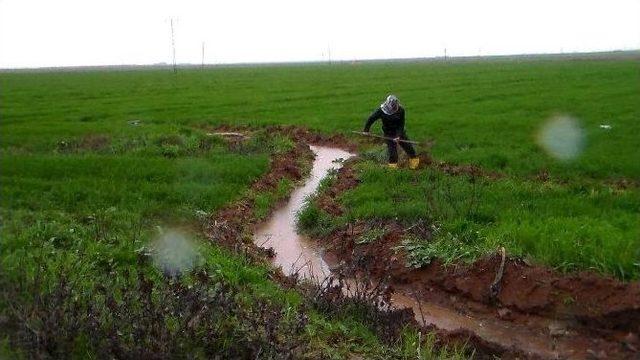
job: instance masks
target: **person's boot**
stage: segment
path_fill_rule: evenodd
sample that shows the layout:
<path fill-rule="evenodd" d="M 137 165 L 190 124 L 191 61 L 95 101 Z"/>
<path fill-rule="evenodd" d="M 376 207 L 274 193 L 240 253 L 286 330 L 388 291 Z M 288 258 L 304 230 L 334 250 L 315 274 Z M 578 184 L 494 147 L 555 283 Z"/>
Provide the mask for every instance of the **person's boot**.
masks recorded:
<path fill-rule="evenodd" d="M 394 170 L 398 168 L 398 164 L 396 163 L 388 163 L 388 168 L 390 169 L 394 169 Z"/>
<path fill-rule="evenodd" d="M 419 165 L 420 161 L 419 157 L 409 158 L 409 168 L 413 170 L 417 169 Z"/>

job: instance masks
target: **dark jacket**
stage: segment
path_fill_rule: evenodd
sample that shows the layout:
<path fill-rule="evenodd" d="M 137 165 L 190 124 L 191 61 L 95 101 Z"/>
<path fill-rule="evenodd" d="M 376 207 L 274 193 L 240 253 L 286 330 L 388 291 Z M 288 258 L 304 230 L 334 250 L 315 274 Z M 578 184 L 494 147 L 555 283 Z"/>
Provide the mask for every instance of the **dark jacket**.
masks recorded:
<path fill-rule="evenodd" d="M 403 107 L 399 106 L 398 110 L 394 114 L 388 115 L 386 114 L 379 108 L 370 115 L 365 125 L 364 131 L 369 132 L 371 126 L 377 119 L 382 119 L 382 128 L 385 136 L 392 137 L 400 136 L 404 132 L 405 118 L 405 111 Z"/>

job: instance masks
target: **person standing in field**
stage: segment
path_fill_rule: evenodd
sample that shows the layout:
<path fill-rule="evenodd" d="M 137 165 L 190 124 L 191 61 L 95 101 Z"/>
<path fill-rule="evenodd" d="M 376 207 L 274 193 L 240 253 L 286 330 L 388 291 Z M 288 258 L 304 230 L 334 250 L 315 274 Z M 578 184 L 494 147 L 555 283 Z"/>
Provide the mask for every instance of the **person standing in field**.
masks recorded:
<path fill-rule="evenodd" d="M 385 137 L 390 138 L 386 140 L 388 155 L 388 166 L 393 169 L 397 169 L 398 165 L 398 152 L 397 147 L 399 144 L 409 157 L 409 169 L 416 169 L 419 164 L 419 159 L 416 154 L 416 152 L 411 143 L 402 140 L 409 140 L 406 134 L 405 128 L 405 110 L 400 104 L 396 96 L 390 94 L 383 103 L 371 114 L 366 122 L 364 129 L 364 133 L 369 133 L 371 125 L 379 119 L 382 119 L 382 127 Z"/>

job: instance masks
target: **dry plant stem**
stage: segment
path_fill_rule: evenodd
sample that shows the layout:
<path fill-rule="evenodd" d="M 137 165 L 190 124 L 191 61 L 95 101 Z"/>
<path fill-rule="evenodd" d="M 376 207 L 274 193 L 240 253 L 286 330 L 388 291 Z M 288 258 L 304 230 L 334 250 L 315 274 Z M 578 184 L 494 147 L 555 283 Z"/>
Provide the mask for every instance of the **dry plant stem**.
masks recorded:
<path fill-rule="evenodd" d="M 491 298 L 495 298 L 498 294 L 500 290 L 500 283 L 503 277 L 505 264 L 506 255 L 505 248 L 501 247 L 499 250 L 501 257 L 501 261 L 500 265 L 493 282 L 492 283 L 490 287 L 490 292 Z"/>
<path fill-rule="evenodd" d="M 421 319 L 423 325 L 426 324 L 426 320 L 424 314 L 422 304 L 419 299 L 416 292 L 414 290 L 412 293 L 414 300 L 418 306 Z"/>

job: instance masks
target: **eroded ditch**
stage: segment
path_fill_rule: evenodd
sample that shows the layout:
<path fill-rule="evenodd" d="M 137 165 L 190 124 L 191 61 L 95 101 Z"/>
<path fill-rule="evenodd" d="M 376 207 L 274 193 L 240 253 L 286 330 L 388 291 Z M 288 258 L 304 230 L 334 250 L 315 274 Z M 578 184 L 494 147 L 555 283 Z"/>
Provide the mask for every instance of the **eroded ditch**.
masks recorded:
<path fill-rule="evenodd" d="M 495 314 L 495 308 L 478 303 L 463 307 L 423 300 L 429 296 L 417 296 L 409 284 L 390 284 L 394 290 L 391 299 L 390 307 L 398 309 L 411 308 L 419 324 L 445 334 L 456 333 L 469 334 L 492 348 L 496 348 L 511 354 L 535 358 L 588 358 L 611 357 L 632 358 L 638 354 L 633 349 L 628 350 L 611 334 L 598 334 L 599 328 L 588 334 L 573 330 L 571 320 L 540 316 L 533 314 L 516 314 L 517 321 L 503 319 Z M 295 274 L 304 278 L 313 278 L 320 281 L 336 274 L 332 270 L 341 254 L 331 256 L 316 242 L 296 233 L 296 214 L 304 205 L 305 199 L 316 191 L 321 180 L 332 169 L 339 169 L 342 165 L 341 161 L 354 155 L 341 149 L 322 146 L 310 146 L 316 155 L 310 177 L 292 193 L 289 201 L 281 208 L 276 210 L 267 221 L 257 226 L 253 239 L 255 245 L 274 250 L 273 264 L 282 268 L 283 272 L 288 275 Z"/>
<path fill-rule="evenodd" d="M 307 197 L 315 193 L 322 179 L 332 170 L 336 170 L 341 167 L 343 161 L 355 155 L 341 149 L 319 146 L 309 146 L 315 155 L 311 172 L 304 184 L 293 191 L 288 202 L 282 207 L 276 210 L 266 222 L 258 226 L 254 233 L 253 239 L 255 244 L 264 248 L 272 248 L 275 254 L 272 260 L 275 265 L 280 266 L 285 274 L 289 275 L 296 274 L 304 278 L 316 278 L 323 279 L 331 275 L 329 266 L 322 256 L 323 250 L 310 239 L 297 233 L 296 228 L 296 215 L 303 207 Z"/>

